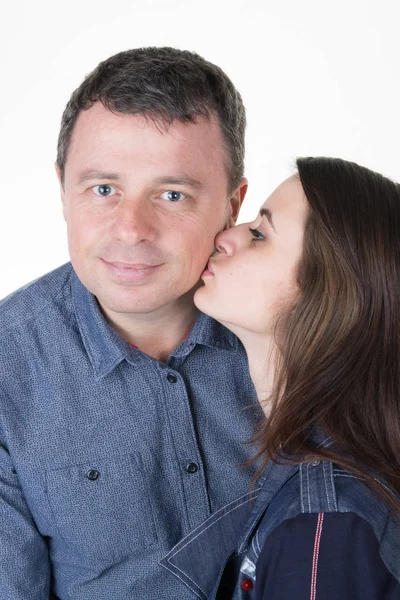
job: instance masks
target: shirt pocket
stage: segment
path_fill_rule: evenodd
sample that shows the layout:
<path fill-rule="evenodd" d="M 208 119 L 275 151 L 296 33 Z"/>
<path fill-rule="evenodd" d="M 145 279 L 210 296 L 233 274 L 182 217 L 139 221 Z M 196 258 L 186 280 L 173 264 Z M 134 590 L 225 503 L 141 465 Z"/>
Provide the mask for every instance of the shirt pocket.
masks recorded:
<path fill-rule="evenodd" d="M 64 541 L 73 545 L 79 553 L 91 558 L 114 560 L 133 552 L 138 552 L 156 543 L 156 531 L 146 481 L 139 456 L 130 454 L 108 459 L 95 459 L 87 462 L 47 470 L 47 494 L 59 533 Z"/>

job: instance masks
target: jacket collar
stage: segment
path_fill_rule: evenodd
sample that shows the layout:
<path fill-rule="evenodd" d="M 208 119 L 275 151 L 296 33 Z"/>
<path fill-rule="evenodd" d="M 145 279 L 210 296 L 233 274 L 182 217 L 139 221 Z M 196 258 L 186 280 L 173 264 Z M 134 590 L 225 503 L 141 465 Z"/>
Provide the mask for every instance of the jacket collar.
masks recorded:
<path fill-rule="evenodd" d="M 280 464 L 270 461 L 264 471 L 259 481 L 262 486 L 259 492 L 246 525 L 246 529 L 239 541 L 238 548 L 238 553 L 242 552 L 248 545 L 251 537 L 258 523 L 262 518 L 265 511 L 277 493 L 294 474 L 298 472 L 299 468 L 299 464 L 291 464 L 283 459 Z"/>
<path fill-rule="evenodd" d="M 272 500 L 289 479 L 291 479 L 300 469 L 300 462 L 294 463 L 293 457 L 285 456 L 276 461 L 270 461 L 261 476 L 258 482 L 262 486 L 252 510 L 244 533 L 239 542 L 239 548 L 238 552 L 242 552 L 246 548 L 253 533 L 258 523 Z M 323 431 L 316 429 L 310 433 L 309 440 L 312 446 L 316 448 L 326 448 L 332 445 L 332 440 Z M 311 456 L 305 460 L 311 460 Z"/>

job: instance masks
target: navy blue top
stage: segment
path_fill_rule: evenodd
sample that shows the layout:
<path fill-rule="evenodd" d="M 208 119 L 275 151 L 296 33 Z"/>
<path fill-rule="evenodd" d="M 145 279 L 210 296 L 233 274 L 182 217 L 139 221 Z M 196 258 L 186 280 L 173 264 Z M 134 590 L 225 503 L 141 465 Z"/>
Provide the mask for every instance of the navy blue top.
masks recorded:
<path fill-rule="evenodd" d="M 379 553 L 379 544 L 370 524 L 354 513 L 321 513 L 317 514 L 303 514 L 283 522 L 275 529 L 265 541 L 257 562 L 256 600 L 335 600 L 339 598 L 357 600 L 398 600 L 400 596 L 400 585 L 386 567 Z"/>
<path fill-rule="evenodd" d="M 248 491 L 253 473 L 240 467 L 253 451 L 246 443 L 253 433 L 255 411 L 242 409 L 256 401 L 243 347 L 232 333 L 202 314 L 185 341 L 175 349 L 164 364 L 129 346 L 105 321 L 95 299 L 77 278 L 70 264 L 66 264 L 0 302 L 0 598 L 6 600 L 48 600 L 50 591 L 63 600 L 131 600 L 189 600 L 197 597 L 188 588 L 182 597 L 181 582 L 158 564 L 160 559 L 188 532 L 221 507 Z"/>

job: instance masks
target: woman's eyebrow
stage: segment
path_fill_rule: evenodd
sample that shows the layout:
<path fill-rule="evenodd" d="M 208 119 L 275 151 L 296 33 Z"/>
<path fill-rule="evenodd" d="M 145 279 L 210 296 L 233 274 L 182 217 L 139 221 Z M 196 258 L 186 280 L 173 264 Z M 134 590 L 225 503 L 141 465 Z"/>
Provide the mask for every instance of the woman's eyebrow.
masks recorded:
<path fill-rule="evenodd" d="M 261 207 L 259 215 L 263 217 L 264 215 L 268 220 L 268 221 L 275 232 L 276 232 L 276 230 L 273 222 L 272 215 L 271 211 L 267 208 L 262 208 Z"/>

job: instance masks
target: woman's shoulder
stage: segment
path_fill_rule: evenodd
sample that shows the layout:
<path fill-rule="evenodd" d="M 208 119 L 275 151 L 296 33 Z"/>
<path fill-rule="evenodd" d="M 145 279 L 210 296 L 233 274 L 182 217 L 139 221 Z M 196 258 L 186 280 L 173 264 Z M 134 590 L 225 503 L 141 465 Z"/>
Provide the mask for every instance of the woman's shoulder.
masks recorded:
<path fill-rule="evenodd" d="M 331 461 L 324 461 L 311 455 L 309 460 L 300 463 L 295 466 L 278 462 L 270 463 L 260 478 L 261 487 L 257 501 L 259 509 L 258 518 L 265 516 L 258 523 L 257 528 L 265 531 L 266 536 L 279 524 L 284 520 L 293 518 L 300 514 L 336 513 L 345 513 L 352 512 L 369 523 L 372 527 L 376 535 L 380 540 L 384 535 L 389 521 L 394 520 L 396 533 L 400 533 L 400 525 L 392 516 L 388 505 L 376 495 L 362 478 L 348 471 Z M 385 482 L 377 477 L 376 482 L 385 487 Z"/>
<path fill-rule="evenodd" d="M 351 514 L 354 523 L 364 526 L 373 535 L 385 566 L 396 579 L 400 581 L 400 560 L 397 555 L 400 544 L 400 521 L 395 518 L 385 503 L 366 485 L 365 481 L 332 462 L 320 460 L 310 456 L 310 460 L 297 465 L 296 469 L 291 468 L 291 474 L 284 483 L 275 489 L 275 493 L 271 495 L 271 481 L 284 481 L 284 472 L 289 466 L 282 464 L 272 464 L 263 475 L 263 486 L 258 500 L 259 506 L 265 509 L 259 513 L 259 520 L 251 535 L 253 551 L 262 548 L 290 525 L 314 527 L 314 521 L 318 520 L 318 515 L 325 515 L 325 526 L 336 527 L 336 534 L 342 539 L 350 534 L 346 521 Z M 263 495 L 271 497 L 268 503 L 263 503 Z M 254 561 L 258 560 L 257 551 L 253 557 Z M 384 481 L 377 479 L 381 485 L 385 485 Z"/>
<path fill-rule="evenodd" d="M 353 512 L 370 523 L 379 538 L 382 535 L 390 514 L 389 506 L 376 494 L 362 477 L 329 460 L 320 460 L 317 450 L 322 449 L 336 450 L 333 441 L 321 431 L 314 431 L 310 437 L 310 444 L 317 449 L 304 459 L 298 461 L 296 456 L 285 456 L 269 463 L 260 478 L 261 488 L 257 502 L 259 509 L 259 517 L 268 508 L 270 527 L 272 523 L 276 524 L 287 518 L 292 518 L 298 514 L 326 512 Z M 390 491 L 384 480 L 377 474 L 365 470 L 372 476 L 377 484 Z"/>

